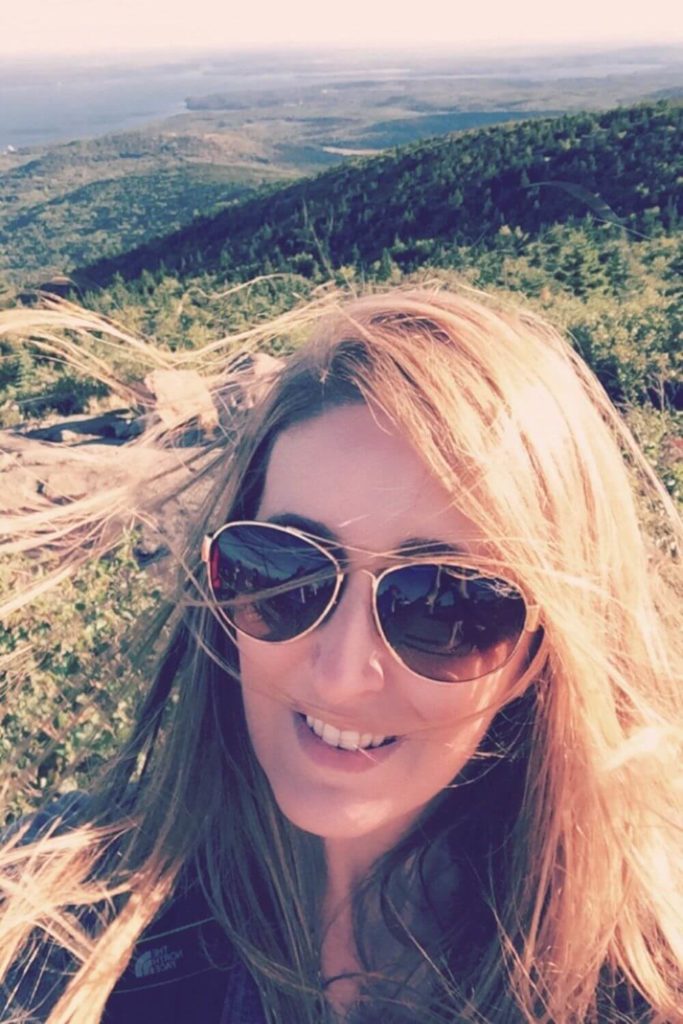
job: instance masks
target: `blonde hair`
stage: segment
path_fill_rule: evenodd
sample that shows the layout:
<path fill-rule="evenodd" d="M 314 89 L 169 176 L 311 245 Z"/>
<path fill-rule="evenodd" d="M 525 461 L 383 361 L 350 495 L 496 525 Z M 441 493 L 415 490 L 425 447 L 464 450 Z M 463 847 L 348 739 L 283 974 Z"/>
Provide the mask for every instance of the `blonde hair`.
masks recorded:
<path fill-rule="evenodd" d="M 430 990 L 376 998 L 384 1020 L 540 1021 L 561 1024 L 620 1019 L 612 996 L 620 982 L 644 996 L 656 1022 L 682 1022 L 683 916 L 680 847 L 681 747 L 681 640 L 676 624 L 676 564 L 650 540 L 640 523 L 644 508 L 657 507 L 660 524 L 680 543 L 681 525 L 674 507 L 599 384 L 560 334 L 533 315 L 468 291 L 395 290 L 352 300 L 322 315 L 307 343 L 296 349 L 232 442 L 215 455 L 218 475 L 192 539 L 184 617 L 175 630 L 131 737 L 92 797 L 90 823 L 26 846 L 10 845 L 0 861 L 4 901 L 0 923 L 0 967 L 5 971 L 22 957 L 36 928 L 67 950 L 79 966 L 49 1018 L 49 1024 L 95 1024 L 140 935 L 172 892 L 185 866 L 196 865 L 216 917 L 258 982 L 269 1021 L 319 1021 L 324 1006 L 315 920 L 325 870 L 320 841 L 297 831 L 278 810 L 247 742 L 239 688 L 225 684 L 237 661 L 204 596 L 196 553 L 200 534 L 232 517 L 255 515 L 272 442 L 281 431 L 337 405 L 362 401 L 387 416 L 490 541 L 491 554 L 541 607 L 545 643 L 532 686 L 496 718 L 479 754 L 487 771 L 464 770 L 462 784 L 442 795 L 419 830 L 379 863 L 363 890 L 386 887 L 428 845 L 458 837 L 453 851 L 466 895 L 440 949 L 431 951 Z M 86 933 L 69 908 L 96 905 L 101 909 L 96 934 Z M 144 776 L 126 805 L 124 793 L 143 757 Z M 112 844 L 117 843 L 115 869 L 95 870 Z"/>

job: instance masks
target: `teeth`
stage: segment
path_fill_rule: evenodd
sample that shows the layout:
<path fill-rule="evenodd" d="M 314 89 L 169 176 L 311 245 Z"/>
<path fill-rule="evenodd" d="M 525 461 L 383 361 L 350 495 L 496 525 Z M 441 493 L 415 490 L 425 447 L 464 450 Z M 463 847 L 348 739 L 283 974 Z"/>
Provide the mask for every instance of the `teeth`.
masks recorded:
<path fill-rule="evenodd" d="M 339 746 L 339 742 L 341 735 L 341 731 L 328 724 L 325 724 L 323 730 L 321 738 L 322 738 L 324 742 L 332 746 Z"/>
<path fill-rule="evenodd" d="M 356 731 L 348 730 L 342 731 L 331 725 L 307 714 L 306 721 L 310 729 L 328 745 L 352 751 L 372 747 L 378 747 L 388 738 L 383 735 L 377 735 L 366 733 L 362 734 Z"/>

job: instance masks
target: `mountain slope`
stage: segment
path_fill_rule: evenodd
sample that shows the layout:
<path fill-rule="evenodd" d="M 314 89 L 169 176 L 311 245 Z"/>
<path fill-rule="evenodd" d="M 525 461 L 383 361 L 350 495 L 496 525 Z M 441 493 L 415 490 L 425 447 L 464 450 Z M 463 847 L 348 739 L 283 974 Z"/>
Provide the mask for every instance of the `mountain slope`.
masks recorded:
<path fill-rule="evenodd" d="M 683 105 L 662 102 L 591 114 L 571 115 L 479 130 L 398 149 L 376 158 L 348 164 L 238 204 L 114 259 L 102 260 L 81 269 L 76 276 L 83 286 L 105 285 L 117 274 L 130 281 L 144 271 L 172 271 L 184 276 L 208 271 L 243 279 L 265 270 L 289 269 L 312 275 L 318 269 L 380 260 L 385 250 L 409 256 L 411 247 L 474 245 L 493 239 L 503 225 L 533 236 L 552 224 L 581 219 L 587 214 L 645 232 L 653 222 L 673 229 L 683 213 L 683 194 L 679 156 L 683 143 Z"/>
<path fill-rule="evenodd" d="M 218 138 L 158 132 L 125 133 L 58 145 L 0 173 L 0 270 L 21 282 L 70 271 L 74 266 L 122 253 L 153 238 L 189 224 L 196 212 L 206 213 L 275 180 L 286 181 L 294 177 L 292 170 L 279 168 L 262 157 L 258 149 L 234 132 Z"/>

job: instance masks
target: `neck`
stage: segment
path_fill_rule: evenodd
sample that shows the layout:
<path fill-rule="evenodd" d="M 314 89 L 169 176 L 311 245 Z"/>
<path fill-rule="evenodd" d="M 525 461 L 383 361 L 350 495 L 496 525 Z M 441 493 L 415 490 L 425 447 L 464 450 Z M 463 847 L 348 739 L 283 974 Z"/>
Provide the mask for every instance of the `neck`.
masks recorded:
<path fill-rule="evenodd" d="M 323 976 L 330 982 L 327 993 L 329 1003 L 342 1017 L 357 998 L 360 984 L 358 978 L 361 968 L 353 933 L 353 914 L 352 899 L 355 888 L 369 873 L 376 861 L 397 843 L 412 822 L 412 816 L 385 828 L 354 837 L 340 837 L 328 838 L 324 841 L 327 869 L 327 884 L 323 907 L 323 922 L 324 936 L 321 953 L 321 965 Z M 383 942 L 381 928 L 376 940 Z"/>
<path fill-rule="evenodd" d="M 412 814 L 379 829 L 358 836 L 325 838 L 324 844 L 327 867 L 327 887 L 325 901 L 326 908 L 346 902 L 350 899 L 354 889 L 368 874 L 377 860 L 395 846 L 407 831 L 415 818 Z"/>
<path fill-rule="evenodd" d="M 355 978 L 340 978 L 327 986 L 328 1002 L 342 1017 L 357 998 L 360 986 L 359 975 L 362 971 L 354 938 L 352 897 L 356 886 L 366 878 L 376 861 L 397 844 L 415 819 L 407 819 L 388 829 L 367 834 L 361 837 L 326 839 L 327 880 L 322 919 L 324 937 L 321 952 L 321 972 L 328 981 L 341 975 L 356 974 Z M 402 922 L 418 943 L 408 947 L 391 935 L 384 922 L 378 902 L 371 899 L 364 922 L 371 934 L 365 936 L 380 969 L 399 977 L 410 975 L 415 982 L 426 965 L 416 951 L 421 947 L 428 948 L 448 924 L 457 890 L 459 874 L 455 868 L 449 848 L 439 842 L 420 862 L 419 880 L 414 873 L 415 864 L 407 863 L 406 870 L 392 878 L 390 897 Z"/>

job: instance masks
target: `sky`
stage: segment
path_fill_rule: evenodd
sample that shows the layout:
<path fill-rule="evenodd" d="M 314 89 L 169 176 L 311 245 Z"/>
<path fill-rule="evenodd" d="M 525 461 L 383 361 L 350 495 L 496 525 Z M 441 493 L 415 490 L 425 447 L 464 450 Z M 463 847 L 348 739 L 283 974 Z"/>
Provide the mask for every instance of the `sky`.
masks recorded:
<path fill-rule="evenodd" d="M 461 0 L 344 0 L 338 4 L 317 0 L 0 0 L 0 57 L 21 57 L 39 53 L 54 55 L 226 49 L 337 47 L 392 48 L 446 47 L 454 51 L 516 47 L 554 47 L 683 43 L 683 18 L 675 0 L 647 0 L 638 4 L 620 0 Z"/>

